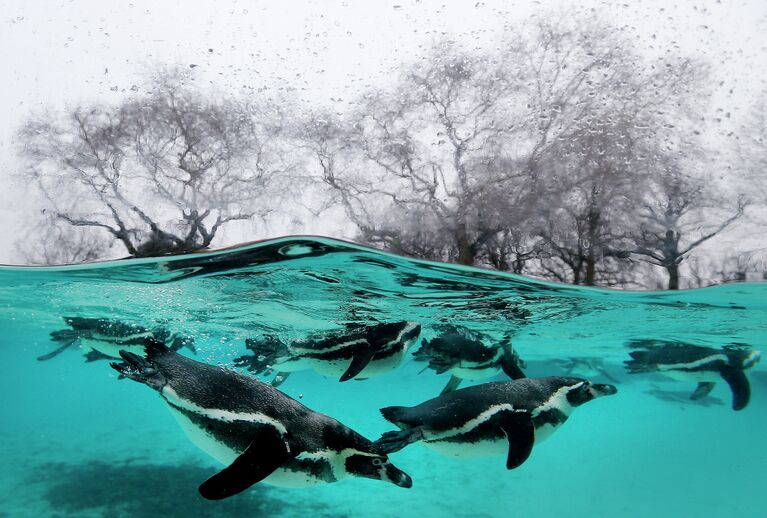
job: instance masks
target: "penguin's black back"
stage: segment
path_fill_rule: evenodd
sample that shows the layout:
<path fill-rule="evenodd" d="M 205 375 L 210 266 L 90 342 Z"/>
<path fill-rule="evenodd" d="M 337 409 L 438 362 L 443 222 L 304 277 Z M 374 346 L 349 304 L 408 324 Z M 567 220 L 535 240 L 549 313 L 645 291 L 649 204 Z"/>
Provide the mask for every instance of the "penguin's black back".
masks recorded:
<path fill-rule="evenodd" d="M 266 415 L 283 424 L 288 431 L 296 447 L 306 451 L 315 451 L 328 447 L 333 448 L 354 447 L 365 449 L 371 445 L 370 441 L 334 419 L 312 410 L 268 384 L 230 370 L 189 359 L 162 346 L 148 345 L 146 349 L 147 360 L 154 365 L 166 380 L 167 384 L 181 399 L 203 409 L 215 409 L 240 414 L 260 413 Z M 246 429 L 248 424 L 236 421 L 224 427 L 234 432 L 240 429 Z"/>
<path fill-rule="evenodd" d="M 647 370 L 642 367 L 653 367 L 659 365 L 680 365 L 698 361 L 707 358 L 716 356 L 727 357 L 726 351 L 688 344 L 678 344 L 677 343 L 664 345 L 659 347 L 633 351 L 629 353 L 632 359 L 627 361 L 626 364 L 629 368 L 633 368 L 638 371 Z M 700 365 L 699 368 L 708 369 L 712 367 L 708 362 Z M 716 362 L 722 365 L 727 361 L 712 359 L 712 364 Z"/>
<path fill-rule="evenodd" d="M 496 354 L 496 350 L 483 344 L 480 340 L 473 339 L 456 332 L 441 335 L 423 343 L 421 350 L 415 353 L 418 356 L 424 356 L 435 355 L 457 361 L 465 360 L 475 362 L 491 361 Z"/>
<path fill-rule="evenodd" d="M 360 324 L 349 324 L 342 330 L 318 333 L 297 341 L 293 344 L 293 348 L 320 351 L 336 346 L 341 343 L 359 342 L 372 343 L 384 343 L 397 337 L 403 327 L 408 322 L 388 322 L 390 323 Z M 349 353 L 342 351 L 338 357 L 343 357 Z M 306 353 L 301 355 L 312 356 Z M 350 345 L 350 349 L 355 347 Z"/>
<path fill-rule="evenodd" d="M 108 336 L 113 336 L 117 337 L 135 335 L 133 334 L 149 332 L 146 328 L 137 324 L 115 320 L 100 318 L 72 317 L 64 317 L 64 321 L 74 330 L 86 333 L 94 332 Z"/>
<path fill-rule="evenodd" d="M 573 385 L 583 380 L 578 378 L 560 377 L 545 377 L 541 378 L 526 378 L 505 382 L 486 383 L 457 390 L 432 399 L 413 407 L 389 407 L 381 409 L 382 415 L 392 423 L 406 427 L 426 426 L 433 430 L 447 430 L 473 419 L 486 410 L 495 405 L 510 404 L 515 409 L 531 411 L 545 403 L 555 391 L 563 387 Z"/>

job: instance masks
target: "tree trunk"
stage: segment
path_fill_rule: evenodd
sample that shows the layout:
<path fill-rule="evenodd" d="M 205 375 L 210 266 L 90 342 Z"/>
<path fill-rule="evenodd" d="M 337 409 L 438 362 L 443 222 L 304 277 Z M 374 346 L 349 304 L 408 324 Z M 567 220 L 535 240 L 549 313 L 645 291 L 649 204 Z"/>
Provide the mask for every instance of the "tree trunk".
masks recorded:
<path fill-rule="evenodd" d="M 666 267 L 669 275 L 668 290 L 679 290 L 679 265 L 675 263 L 671 264 L 667 264 Z"/>
<path fill-rule="evenodd" d="M 596 246 L 599 229 L 601 222 L 601 211 L 596 207 L 592 205 L 589 211 L 588 218 L 588 245 L 586 248 L 586 255 L 585 259 L 586 265 L 586 274 L 584 284 L 588 286 L 595 286 L 596 264 L 597 259 L 594 252 Z"/>
<path fill-rule="evenodd" d="M 526 264 L 526 260 L 521 258 L 518 255 L 517 257 L 513 262 L 513 270 L 512 268 L 513 273 L 518 274 L 522 274 L 525 268 Z"/>
<path fill-rule="evenodd" d="M 589 253 L 586 258 L 586 275 L 584 284 L 588 286 L 595 286 L 596 259 L 593 254 Z"/>
<path fill-rule="evenodd" d="M 573 272 L 573 284 L 578 285 L 580 284 L 581 271 L 582 261 L 579 260 L 579 261 L 574 264 L 571 268 Z"/>
<path fill-rule="evenodd" d="M 475 261 L 475 253 L 474 248 L 469 242 L 465 229 L 459 229 L 456 233 L 456 244 L 458 251 L 458 263 L 462 265 L 473 266 Z"/>

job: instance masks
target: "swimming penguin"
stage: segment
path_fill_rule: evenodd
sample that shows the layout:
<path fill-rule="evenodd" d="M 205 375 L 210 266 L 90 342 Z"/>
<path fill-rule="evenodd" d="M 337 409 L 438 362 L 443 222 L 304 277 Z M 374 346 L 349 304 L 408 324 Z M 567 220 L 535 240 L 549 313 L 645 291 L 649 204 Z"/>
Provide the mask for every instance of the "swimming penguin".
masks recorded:
<path fill-rule="evenodd" d="M 80 343 L 87 361 L 120 358 L 119 350 L 127 350 L 140 355 L 143 350 L 144 340 L 151 337 L 169 344 L 174 351 L 185 347 L 195 352 L 194 341 L 193 337 L 170 333 L 168 329 L 160 326 L 150 329 L 134 323 L 100 318 L 64 317 L 64 321 L 71 328 L 54 331 L 50 333 L 52 341 L 60 343 L 60 347 L 36 359 L 40 361 L 48 360 L 56 356 L 75 343 Z"/>
<path fill-rule="evenodd" d="M 732 393 L 732 408 L 737 411 L 746 407 L 750 399 L 750 385 L 744 371 L 759 363 L 761 354 L 744 344 L 733 344 L 720 349 L 706 347 L 680 342 L 661 340 L 633 340 L 628 343 L 629 347 L 642 349 L 630 352 L 631 359 L 624 361 L 629 374 L 653 372 L 678 380 L 697 382 L 697 386 L 690 399 L 697 400 L 707 396 L 712 390 L 716 382 L 722 379 L 728 384 Z"/>
<path fill-rule="evenodd" d="M 315 412 L 269 385 L 233 371 L 192 360 L 172 351 L 154 339 L 147 339 L 145 357 L 125 351 L 120 352 L 125 363 L 111 363 L 112 367 L 126 377 L 145 384 L 158 392 L 190 440 L 197 446 L 227 467 L 203 483 L 199 488 L 201 495 L 208 499 L 218 500 L 234 495 L 261 481 L 280 486 L 295 487 L 335 482 L 351 475 L 385 481 L 407 488 L 412 486 L 411 478 L 392 464 L 369 440 L 329 416 Z"/>
<path fill-rule="evenodd" d="M 321 333 L 287 344 L 272 335 L 264 335 L 263 339 L 246 339 L 246 346 L 253 354 L 239 357 L 233 362 L 238 366 L 243 366 L 258 374 L 273 368 L 279 372 L 271 384 L 278 386 L 288 377 L 289 373 L 302 370 L 312 369 L 322 375 L 332 377 L 339 377 L 339 381 L 343 382 L 353 378 L 360 379 L 378 376 L 394 369 L 400 364 L 411 344 L 415 342 L 421 332 L 421 325 L 416 322 L 403 321 L 390 323 L 378 323 L 370 325 L 349 325 L 341 332 Z"/>
<path fill-rule="evenodd" d="M 613 385 L 595 384 L 579 378 L 559 377 L 525 378 L 512 381 L 487 383 L 464 388 L 442 395 L 413 407 L 392 406 L 380 409 L 383 417 L 399 427 L 400 431 L 387 432 L 375 443 L 384 453 L 396 452 L 411 443 L 420 442 L 440 453 L 454 457 L 472 457 L 507 454 L 506 468 L 511 470 L 521 465 L 529 456 L 535 443 L 539 443 L 565 422 L 575 408 L 595 398 L 616 393 L 617 389 Z"/>
<path fill-rule="evenodd" d="M 512 379 L 524 378 L 525 374 L 522 370 L 526 365 L 512 348 L 510 337 L 506 336 L 497 346 L 484 345 L 491 341 L 486 335 L 463 327 L 449 325 L 441 328 L 443 332 L 431 340 L 424 339 L 419 350 L 414 353 L 415 361 L 428 361 L 428 368 L 434 369 L 438 375 L 449 371 L 452 376 L 440 394 L 444 394 L 457 389 L 463 380 L 474 381 L 484 380 L 496 376 L 502 371 Z"/>

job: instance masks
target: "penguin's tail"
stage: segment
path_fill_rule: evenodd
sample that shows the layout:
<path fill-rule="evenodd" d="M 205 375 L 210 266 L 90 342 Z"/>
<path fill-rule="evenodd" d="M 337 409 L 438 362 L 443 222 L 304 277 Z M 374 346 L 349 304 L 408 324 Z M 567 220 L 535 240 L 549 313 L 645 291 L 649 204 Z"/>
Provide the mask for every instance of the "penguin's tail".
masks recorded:
<path fill-rule="evenodd" d="M 151 330 L 152 337 L 157 341 L 167 344 L 172 351 L 177 351 L 183 348 L 189 349 L 194 354 L 198 354 L 195 345 L 195 340 L 193 336 L 179 333 L 171 333 L 167 327 L 161 326 Z"/>
<path fill-rule="evenodd" d="M 144 341 L 145 356 L 148 361 L 153 362 L 159 357 L 174 352 L 162 342 L 156 339 L 152 338 L 145 338 Z M 122 350 L 121 353 L 122 356 Z"/>
<path fill-rule="evenodd" d="M 245 367 L 252 372 L 259 374 L 264 372 L 279 363 L 279 359 L 291 356 L 288 346 L 279 339 L 272 335 L 268 334 L 259 339 L 251 338 L 246 339 L 246 348 L 253 352 L 239 357 L 234 360 L 235 365 Z"/>
<path fill-rule="evenodd" d="M 168 347 L 154 339 L 148 338 L 145 342 L 145 357 L 123 350 L 118 351 L 124 362 L 111 362 L 110 366 L 117 371 L 123 376 L 138 382 L 143 383 L 154 389 L 159 391 L 165 386 L 167 382 L 164 376 L 158 368 L 157 360 L 160 356 L 172 352 Z"/>
<path fill-rule="evenodd" d="M 400 406 L 388 406 L 380 409 L 381 415 L 388 421 L 401 428 L 405 428 L 409 426 L 406 414 L 409 409 L 408 407 Z"/>
<path fill-rule="evenodd" d="M 633 374 L 634 373 L 651 372 L 657 370 L 657 368 L 650 360 L 650 353 L 647 351 L 633 351 L 629 353 L 632 359 L 624 361 L 624 364 L 629 373 Z"/>
<path fill-rule="evenodd" d="M 195 345 L 195 341 L 194 336 L 177 334 L 173 338 L 171 342 L 173 350 L 178 350 L 182 348 L 186 348 L 194 354 L 197 355 L 197 350 Z"/>
<path fill-rule="evenodd" d="M 455 366 L 456 360 L 446 355 L 432 344 L 437 343 L 437 339 L 430 340 L 423 339 L 420 348 L 412 354 L 415 361 L 429 362 L 423 370 L 430 369 L 434 370 L 438 375 L 446 372 Z"/>

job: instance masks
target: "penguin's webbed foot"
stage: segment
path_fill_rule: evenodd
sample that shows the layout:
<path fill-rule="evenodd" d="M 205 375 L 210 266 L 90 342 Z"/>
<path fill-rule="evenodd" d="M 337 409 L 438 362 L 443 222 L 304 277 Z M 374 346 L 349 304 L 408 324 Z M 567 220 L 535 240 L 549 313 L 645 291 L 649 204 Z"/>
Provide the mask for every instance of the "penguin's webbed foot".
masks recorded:
<path fill-rule="evenodd" d="M 120 373 L 123 376 L 138 382 L 143 383 L 154 389 L 159 391 L 166 383 L 164 376 L 157 370 L 156 366 L 146 359 L 133 353 L 121 349 L 119 353 L 125 362 L 119 363 L 111 361 L 110 366 Z"/>
<path fill-rule="evenodd" d="M 418 428 L 412 428 L 399 431 L 392 431 L 384 433 L 378 440 L 374 442 L 375 447 L 382 453 L 387 454 L 399 451 L 411 443 L 417 442 L 423 439 L 422 431 Z"/>

